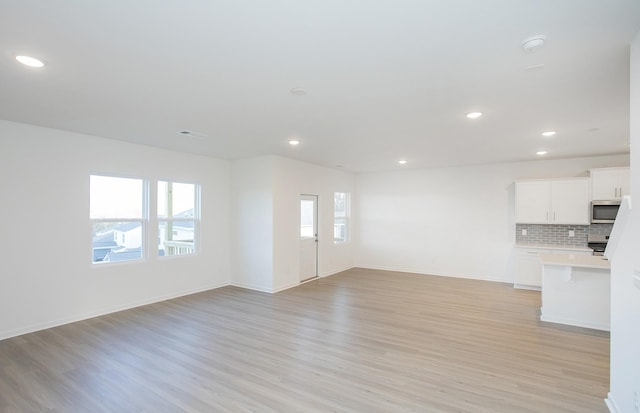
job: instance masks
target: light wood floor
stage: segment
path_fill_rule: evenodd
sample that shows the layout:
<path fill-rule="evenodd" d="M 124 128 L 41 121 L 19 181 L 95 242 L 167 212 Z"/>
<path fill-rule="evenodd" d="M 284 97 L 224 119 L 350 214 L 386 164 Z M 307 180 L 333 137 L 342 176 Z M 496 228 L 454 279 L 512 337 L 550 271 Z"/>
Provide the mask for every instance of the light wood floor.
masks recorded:
<path fill-rule="evenodd" d="M 605 333 L 538 322 L 540 299 L 538 292 L 515 290 L 507 284 L 360 269 L 354 269 L 328 278 L 320 279 L 274 295 L 227 287 L 5 340 L 0 342 L 0 412 L 400 412 L 548 412 L 607 412 L 603 402 L 609 387 L 609 337 Z"/>

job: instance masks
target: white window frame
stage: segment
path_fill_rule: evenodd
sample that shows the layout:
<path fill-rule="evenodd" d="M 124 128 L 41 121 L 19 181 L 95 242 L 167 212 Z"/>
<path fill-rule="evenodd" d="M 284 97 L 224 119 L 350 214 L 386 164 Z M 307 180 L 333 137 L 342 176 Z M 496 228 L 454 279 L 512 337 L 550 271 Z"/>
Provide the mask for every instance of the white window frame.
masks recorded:
<path fill-rule="evenodd" d="M 200 254 L 200 245 L 201 199 L 201 185 L 195 182 L 181 181 L 173 179 L 158 179 L 155 187 L 156 193 L 156 205 L 155 212 L 157 220 L 158 240 L 158 245 L 156 245 L 155 252 L 159 259 L 171 259 L 181 257 L 187 257 Z M 159 201 L 161 203 L 161 198 L 158 187 L 161 182 L 177 184 L 185 184 L 194 186 L 194 210 L 193 217 L 189 218 L 161 217 L 157 214 Z M 161 239 L 160 228 L 163 223 L 168 224 L 180 223 L 178 222 L 193 222 L 193 227 L 194 231 L 193 238 L 193 248 L 192 252 L 169 255 L 166 254 L 162 256 L 159 255 Z"/>
<path fill-rule="evenodd" d="M 350 242 L 350 192 L 338 192 L 334 192 L 333 203 L 333 214 L 334 220 L 333 224 L 334 232 L 334 244 L 344 244 Z M 336 215 L 336 202 L 335 200 L 336 194 L 344 194 L 345 197 L 344 216 L 340 216 L 340 217 Z M 336 227 L 340 225 L 344 227 L 344 238 L 336 238 Z"/>
<path fill-rule="evenodd" d="M 92 176 L 97 176 L 109 178 L 120 178 L 138 180 L 143 184 L 141 189 L 142 193 L 141 218 L 135 218 L 107 217 L 101 218 L 90 218 L 91 242 L 91 260 L 92 266 L 97 265 L 117 265 L 137 263 L 147 260 L 147 255 L 149 219 L 149 179 L 145 177 L 124 175 L 100 172 L 90 172 L 89 177 L 89 182 Z M 103 223 L 115 223 L 117 222 L 124 222 L 122 223 L 135 222 L 140 223 L 141 227 L 141 236 L 140 247 L 141 253 L 140 258 L 128 260 L 111 262 L 109 261 L 94 261 L 93 230 L 94 224 Z M 89 199 L 89 204 L 91 203 L 91 199 Z"/>

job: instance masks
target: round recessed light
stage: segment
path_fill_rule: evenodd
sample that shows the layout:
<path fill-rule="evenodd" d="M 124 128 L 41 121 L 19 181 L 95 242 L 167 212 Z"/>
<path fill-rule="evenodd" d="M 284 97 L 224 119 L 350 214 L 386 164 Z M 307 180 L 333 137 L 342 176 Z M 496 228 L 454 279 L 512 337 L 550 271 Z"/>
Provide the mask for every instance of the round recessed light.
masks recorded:
<path fill-rule="evenodd" d="M 400 165 L 404 165 L 407 164 L 407 160 L 401 159 L 403 160 L 399 160 L 398 162 Z"/>
<path fill-rule="evenodd" d="M 546 131 L 541 133 L 542 136 L 549 137 L 553 136 L 558 132 L 551 130 L 550 131 Z"/>
<path fill-rule="evenodd" d="M 296 146 L 300 144 L 300 141 L 295 139 L 291 139 L 293 140 L 289 140 L 288 143 L 292 146 Z"/>
<path fill-rule="evenodd" d="M 543 156 L 547 154 L 547 151 L 539 151 L 535 153 L 537 154 L 535 155 L 542 156 Z"/>
<path fill-rule="evenodd" d="M 522 49 L 525 53 L 533 53 L 542 48 L 544 45 L 546 37 L 541 35 L 537 35 L 532 37 L 531 37 L 524 40 L 521 45 Z"/>
<path fill-rule="evenodd" d="M 293 88 L 290 90 L 291 94 L 298 96 L 301 96 L 306 94 L 307 92 L 305 89 L 296 87 L 297 88 Z"/>
<path fill-rule="evenodd" d="M 466 114 L 466 117 L 470 119 L 476 119 L 482 116 L 483 114 L 480 112 L 471 112 Z"/>
<path fill-rule="evenodd" d="M 22 55 L 16 55 L 15 58 L 17 61 L 27 66 L 35 68 L 40 68 L 44 66 L 44 62 L 41 60 L 30 56 Z"/>

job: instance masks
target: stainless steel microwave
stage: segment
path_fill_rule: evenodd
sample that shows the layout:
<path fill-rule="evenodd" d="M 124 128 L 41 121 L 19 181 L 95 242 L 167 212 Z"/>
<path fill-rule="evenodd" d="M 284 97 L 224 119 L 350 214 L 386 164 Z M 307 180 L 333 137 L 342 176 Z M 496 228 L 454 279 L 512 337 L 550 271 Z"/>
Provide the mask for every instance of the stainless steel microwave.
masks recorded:
<path fill-rule="evenodd" d="M 620 206 L 621 202 L 620 200 L 601 200 L 599 201 L 592 201 L 591 206 L 591 223 L 614 223 L 616 217 Z"/>

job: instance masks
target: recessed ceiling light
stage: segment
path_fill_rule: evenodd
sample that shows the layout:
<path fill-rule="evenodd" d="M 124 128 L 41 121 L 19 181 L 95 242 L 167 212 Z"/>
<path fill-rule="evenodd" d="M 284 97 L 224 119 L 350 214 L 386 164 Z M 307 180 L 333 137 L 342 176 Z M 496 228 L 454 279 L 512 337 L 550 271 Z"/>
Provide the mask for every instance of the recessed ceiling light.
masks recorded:
<path fill-rule="evenodd" d="M 402 159 L 404 160 L 399 160 L 398 163 L 402 165 L 407 164 L 407 160 Z"/>
<path fill-rule="evenodd" d="M 306 94 L 307 92 L 305 89 L 296 87 L 297 88 L 293 88 L 290 90 L 291 94 L 298 96 L 301 96 Z"/>
<path fill-rule="evenodd" d="M 473 112 L 466 114 L 466 117 L 470 119 L 476 119 L 482 116 L 483 114 L 480 112 Z"/>
<path fill-rule="evenodd" d="M 35 68 L 40 68 L 44 66 L 44 62 L 41 60 L 33 57 L 22 55 L 18 55 L 14 57 L 17 61 L 27 66 Z"/>
<path fill-rule="evenodd" d="M 543 156 L 547 154 L 547 151 L 539 151 L 535 153 L 537 154 L 535 155 L 542 156 Z"/>
<path fill-rule="evenodd" d="M 541 133 L 542 136 L 549 137 L 553 136 L 558 132 L 551 130 L 550 131 L 546 131 Z"/>
<path fill-rule="evenodd" d="M 537 35 L 532 37 L 531 37 L 524 40 L 521 45 L 522 49 L 525 53 L 533 53 L 542 48 L 544 45 L 546 37 L 542 35 Z"/>
<path fill-rule="evenodd" d="M 291 139 L 293 140 L 289 140 L 288 143 L 292 146 L 296 146 L 300 144 L 300 141 L 295 139 Z"/>

